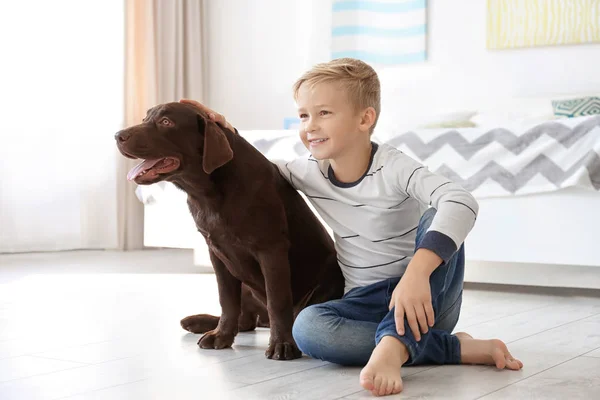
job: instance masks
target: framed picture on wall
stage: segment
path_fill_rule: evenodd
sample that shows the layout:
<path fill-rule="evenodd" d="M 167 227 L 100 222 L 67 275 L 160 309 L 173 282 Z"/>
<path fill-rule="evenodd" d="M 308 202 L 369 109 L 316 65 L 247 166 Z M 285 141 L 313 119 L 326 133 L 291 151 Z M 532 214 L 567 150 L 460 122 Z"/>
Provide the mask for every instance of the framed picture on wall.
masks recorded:
<path fill-rule="evenodd" d="M 504 49 L 528 47 L 590 43 L 600 43 L 600 0 L 488 0 L 487 7 L 487 49 Z"/>
<path fill-rule="evenodd" d="M 331 59 L 347 57 L 359 59 L 375 66 L 379 65 L 384 66 L 424 62 L 427 58 L 427 0 L 334 0 L 332 4 Z"/>

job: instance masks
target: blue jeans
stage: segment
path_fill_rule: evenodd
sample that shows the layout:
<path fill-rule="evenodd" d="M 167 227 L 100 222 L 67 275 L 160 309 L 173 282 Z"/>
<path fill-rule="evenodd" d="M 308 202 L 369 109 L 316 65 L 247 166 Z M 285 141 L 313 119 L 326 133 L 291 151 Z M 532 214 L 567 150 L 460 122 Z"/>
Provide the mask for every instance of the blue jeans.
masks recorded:
<path fill-rule="evenodd" d="M 421 334 L 421 340 L 417 343 L 405 317 L 405 334 L 401 336 L 397 333 L 393 310 L 388 309 L 392 294 L 401 277 L 391 278 L 368 286 L 353 288 L 340 299 L 310 306 L 304 309 L 296 318 L 293 328 L 293 336 L 301 351 L 310 357 L 338 364 L 352 366 L 362 366 L 367 363 L 375 347 L 384 336 L 392 336 L 397 338 L 407 347 L 410 356 L 406 365 L 441 364 L 460 364 L 460 344 L 456 336 L 451 334 L 459 318 L 463 290 L 464 270 L 464 245 L 461 245 L 448 262 L 441 265 L 434 271 L 430 278 L 432 301 L 435 317 L 434 326 L 425 334 Z M 435 215 L 435 209 L 430 208 L 421 217 L 416 236 L 416 245 L 422 240 Z"/>

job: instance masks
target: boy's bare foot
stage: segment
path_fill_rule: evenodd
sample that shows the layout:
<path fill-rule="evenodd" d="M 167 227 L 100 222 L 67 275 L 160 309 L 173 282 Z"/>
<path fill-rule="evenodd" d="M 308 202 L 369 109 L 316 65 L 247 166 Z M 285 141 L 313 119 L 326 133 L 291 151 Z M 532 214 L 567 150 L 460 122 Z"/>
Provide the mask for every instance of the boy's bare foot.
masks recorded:
<path fill-rule="evenodd" d="M 459 339 L 461 346 L 461 364 L 475 364 L 494 365 L 500 369 L 520 370 L 523 366 L 523 363 L 512 356 L 503 342 L 497 339 L 485 340 L 476 339 L 464 332 L 459 332 L 454 335 Z"/>
<path fill-rule="evenodd" d="M 371 391 L 373 395 L 380 396 L 400 393 L 403 388 L 401 374 L 401 367 L 408 360 L 409 356 L 408 350 L 404 344 L 394 337 L 390 336 L 384 336 L 374 350 L 367 365 L 363 368 L 360 374 L 360 383 L 363 388 Z"/>

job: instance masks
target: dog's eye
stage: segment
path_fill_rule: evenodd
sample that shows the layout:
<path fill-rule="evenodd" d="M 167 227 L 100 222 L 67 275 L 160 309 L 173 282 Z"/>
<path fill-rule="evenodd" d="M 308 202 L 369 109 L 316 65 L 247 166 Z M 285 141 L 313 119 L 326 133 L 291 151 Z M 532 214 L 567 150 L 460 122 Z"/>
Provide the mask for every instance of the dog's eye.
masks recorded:
<path fill-rule="evenodd" d="M 173 124 L 168 118 L 164 117 L 159 122 L 160 125 L 167 126 L 172 126 Z"/>

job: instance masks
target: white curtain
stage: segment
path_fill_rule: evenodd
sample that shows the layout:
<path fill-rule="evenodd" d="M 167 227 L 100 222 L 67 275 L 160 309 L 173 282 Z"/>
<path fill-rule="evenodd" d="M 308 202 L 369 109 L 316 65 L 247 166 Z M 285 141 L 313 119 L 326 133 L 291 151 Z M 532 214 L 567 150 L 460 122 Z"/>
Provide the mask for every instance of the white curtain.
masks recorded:
<path fill-rule="evenodd" d="M 204 2 L 200 0 L 119 0 L 100 2 L 73 0 L 22 0 L 18 2 L 0 2 L 0 111 L 0 252 L 20 252 L 83 249 L 139 249 L 144 247 L 144 208 L 135 195 L 136 185 L 126 181 L 126 171 L 136 163 L 121 156 L 116 149 L 113 135 L 123 127 L 141 122 L 148 108 L 160 103 L 187 97 L 204 101 L 205 63 Z"/>
<path fill-rule="evenodd" d="M 117 217 L 117 172 L 118 158 L 113 137 L 123 124 L 124 5 L 122 1 L 91 1 L 69 0 L 47 1 L 20 0 L 0 2 L 0 188 L 0 252 L 48 251 L 74 249 L 119 248 Z"/>
<path fill-rule="evenodd" d="M 206 103 L 205 92 L 206 72 L 206 2 L 202 0 L 126 0 L 127 49 L 126 64 L 126 125 L 138 124 L 142 120 L 149 108 L 159 103 L 177 101 L 182 98 L 192 98 Z M 167 196 L 158 204 L 144 208 L 135 195 L 136 185 L 124 179 L 127 170 L 135 165 L 136 161 L 123 159 L 120 175 L 124 178 L 119 180 L 121 196 L 124 200 L 120 204 L 120 231 L 124 249 L 134 249 L 143 246 L 188 247 L 188 240 L 196 230 L 187 207 L 185 194 L 168 184 Z M 140 192 L 152 192 L 155 187 L 142 186 Z M 139 229 L 143 220 L 144 232 Z"/>

